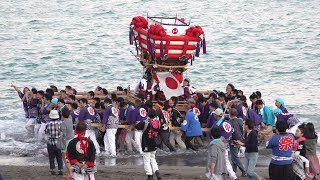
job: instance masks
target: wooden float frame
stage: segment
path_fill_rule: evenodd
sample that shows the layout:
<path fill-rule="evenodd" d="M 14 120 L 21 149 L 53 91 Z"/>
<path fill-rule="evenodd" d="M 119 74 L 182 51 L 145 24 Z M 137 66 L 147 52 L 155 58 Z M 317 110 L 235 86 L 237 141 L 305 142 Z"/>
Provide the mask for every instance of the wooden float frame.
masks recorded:
<path fill-rule="evenodd" d="M 96 128 L 100 130 L 100 131 L 104 129 L 101 128 L 103 128 L 104 124 L 98 123 L 91 123 L 91 126 Z M 268 135 L 272 135 L 275 134 L 271 131 L 272 132 L 260 131 L 257 133 L 260 135 L 266 136 Z M 132 126 L 130 125 L 118 125 L 118 129 L 127 129 Z M 201 128 L 202 132 L 210 132 L 211 128 Z M 173 130 L 181 130 L 181 127 L 171 127 L 168 129 Z M 102 131 L 104 132 L 106 130 Z"/>

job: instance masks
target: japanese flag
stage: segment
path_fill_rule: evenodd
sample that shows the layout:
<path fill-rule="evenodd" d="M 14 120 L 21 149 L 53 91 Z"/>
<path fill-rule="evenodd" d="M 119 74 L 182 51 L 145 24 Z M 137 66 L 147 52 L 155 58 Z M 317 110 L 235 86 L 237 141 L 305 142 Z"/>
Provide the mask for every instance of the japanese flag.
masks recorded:
<path fill-rule="evenodd" d="M 175 76 L 174 76 L 169 72 L 158 72 L 157 75 L 159 82 L 159 86 L 161 87 L 164 94 L 167 100 L 169 100 L 171 97 L 176 96 L 176 97 L 180 96 L 184 94 L 184 91 L 180 83 Z"/>

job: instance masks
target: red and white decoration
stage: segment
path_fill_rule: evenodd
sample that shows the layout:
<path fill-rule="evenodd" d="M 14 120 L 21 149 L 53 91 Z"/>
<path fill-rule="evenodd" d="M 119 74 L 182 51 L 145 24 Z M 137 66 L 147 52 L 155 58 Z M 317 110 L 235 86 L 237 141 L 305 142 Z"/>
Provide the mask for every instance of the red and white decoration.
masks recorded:
<path fill-rule="evenodd" d="M 184 94 L 184 91 L 182 87 L 180 82 L 179 82 L 175 76 L 174 76 L 169 72 L 160 72 L 156 73 L 157 76 L 159 81 L 159 85 L 160 85 L 167 100 L 169 100 L 171 97 L 176 96 L 176 97 L 180 96 Z"/>
<path fill-rule="evenodd" d="M 118 110 L 116 108 L 112 107 L 111 111 L 112 109 L 112 114 L 115 116 L 119 116 Z"/>
<path fill-rule="evenodd" d="M 141 117 L 146 117 L 147 115 L 147 113 L 145 109 L 144 108 L 140 108 L 139 111 Z"/>
<path fill-rule="evenodd" d="M 203 53 L 206 54 L 206 45 L 204 37 L 204 32 L 200 26 L 195 26 L 191 27 L 189 24 L 185 23 L 183 18 L 179 18 L 147 17 L 147 21 L 143 16 L 138 16 L 133 18 L 131 24 L 130 23 L 131 29 L 129 35 L 130 44 L 133 44 L 133 35 L 135 38 L 140 48 L 144 51 L 150 53 L 152 57 L 157 58 L 162 58 L 166 54 L 169 59 L 175 59 L 180 58 L 184 56 L 189 59 L 195 54 L 196 58 L 199 56 L 200 46 L 203 47 Z M 155 53 L 152 52 L 155 50 Z"/>
<path fill-rule="evenodd" d="M 88 107 L 87 109 L 90 115 L 93 116 L 94 116 L 95 112 L 93 108 L 92 107 Z"/>
<path fill-rule="evenodd" d="M 183 74 L 171 73 L 179 82 L 181 84 L 183 81 Z M 152 75 L 153 79 L 157 82 L 159 82 L 159 80 L 156 73 L 153 73 Z"/>
<path fill-rule="evenodd" d="M 200 116 L 201 113 L 200 110 L 196 107 L 193 108 L 193 113 L 197 115 L 195 116 Z"/>
<path fill-rule="evenodd" d="M 162 111 L 164 117 L 167 123 L 170 122 L 170 114 L 166 111 Z"/>
<path fill-rule="evenodd" d="M 222 125 L 225 131 L 225 132 L 230 133 L 232 129 L 231 125 L 227 122 L 223 122 L 223 125 Z"/>

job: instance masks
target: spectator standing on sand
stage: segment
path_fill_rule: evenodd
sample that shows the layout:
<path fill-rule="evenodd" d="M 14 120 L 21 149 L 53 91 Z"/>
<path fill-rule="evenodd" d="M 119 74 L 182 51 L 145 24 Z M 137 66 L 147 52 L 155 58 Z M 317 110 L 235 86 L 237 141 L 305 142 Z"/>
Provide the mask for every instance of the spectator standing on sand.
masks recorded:
<path fill-rule="evenodd" d="M 225 157 L 225 145 L 223 141 L 221 139 L 220 129 L 219 127 L 215 127 L 211 129 L 211 135 L 213 138 L 210 143 L 208 148 L 207 169 L 207 174 L 206 172 L 207 177 L 211 180 L 221 180 L 225 178 L 222 176 L 227 174 L 226 160 Z"/>
<path fill-rule="evenodd" d="M 224 116 L 224 112 L 219 108 L 215 110 L 215 117 L 217 120 L 217 122 L 213 124 L 213 128 L 216 127 L 220 128 L 220 130 L 221 140 L 224 142 L 225 146 L 225 153 L 226 165 L 227 171 L 231 180 L 233 180 L 237 179 L 236 173 L 233 170 L 233 168 L 229 160 L 229 156 L 228 156 L 230 148 L 228 143 L 231 137 L 234 130 L 229 122 L 230 121 L 225 120 Z"/>
<path fill-rule="evenodd" d="M 305 158 L 306 152 L 305 142 L 306 138 L 302 136 L 304 136 L 305 128 L 305 124 L 302 124 L 298 126 L 295 133 L 295 143 L 293 146 L 292 150 L 295 151 L 293 155 L 293 161 L 292 166 L 293 164 L 293 170 L 295 178 L 294 180 L 299 180 L 306 179 L 306 176 L 310 176 L 310 164 L 309 160 Z"/>
<path fill-rule="evenodd" d="M 46 126 L 45 133 L 49 135 L 49 139 L 47 145 L 47 149 L 49 157 L 50 167 L 51 173 L 52 175 L 56 175 L 55 168 L 55 159 L 57 160 L 59 173 L 57 174 L 62 175 L 63 175 L 62 171 L 63 167 L 62 156 L 61 150 L 57 148 L 57 139 L 61 136 L 61 132 L 60 128 L 61 126 L 61 122 L 59 119 L 59 115 L 57 110 L 51 110 L 49 116 L 50 120 L 51 119 Z"/>
<path fill-rule="evenodd" d="M 240 147 L 239 145 L 234 142 L 238 141 L 243 142 L 243 121 L 241 118 L 237 118 L 238 114 L 238 111 L 234 108 L 233 107 L 230 111 L 230 120 L 229 122 L 234 130 L 234 131 L 232 134 L 231 140 L 229 141 L 230 143 L 230 150 L 232 167 L 234 172 L 236 173 L 238 168 L 241 170 L 243 178 L 246 174 L 246 170 L 245 170 L 243 165 L 240 160 L 238 155 Z"/>
<path fill-rule="evenodd" d="M 306 138 L 305 143 L 306 152 L 306 156 L 310 163 L 310 171 L 313 175 L 317 176 L 317 180 L 319 177 L 320 173 L 320 169 L 319 160 L 317 154 L 317 149 L 316 151 L 318 137 L 315 131 L 315 129 L 313 123 L 307 123 L 305 126 L 305 132 L 303 136 Z"/>
<path fill-rule="evenodd" d="M 255 172 L 255 169 L 258 158 L 258 141 L 257 132 L 253 129 L 254 127 L 254 123 L 252 120 L 248 119 L 247 119 L 245 123 L 245 127 L 244 127 L 246 134 L 244 143 L 239 140 L 235 141 L 236 144 L 243 145 L 246 147 L 245 152 L 245 170 L 247 174 L 249 180 L 253 179 L 256 180 L 264 179 L 263 177 L 259 177 Z"/>
<path fill-rule="evenodd" d="M 74 138 L 73 127 L 73 123 L 72 118 L 70 115 L 70 111 L 67 107 L 63 107 L 61 111 L 62 116 L 61 119 L 62 121 L 61 126 L 62 138 L 62 142 L 66 145 L 65 148 L 66 149 L 62 149 L 62 153 L 64 162 L 68 172 L 66 174 L 64 177 L 68 178 L 72 178 L 74 177 L 72 169 L 70 165 L 70 162 L 67 160 L 65 155 L 67 147 L 70 141 Z"/>

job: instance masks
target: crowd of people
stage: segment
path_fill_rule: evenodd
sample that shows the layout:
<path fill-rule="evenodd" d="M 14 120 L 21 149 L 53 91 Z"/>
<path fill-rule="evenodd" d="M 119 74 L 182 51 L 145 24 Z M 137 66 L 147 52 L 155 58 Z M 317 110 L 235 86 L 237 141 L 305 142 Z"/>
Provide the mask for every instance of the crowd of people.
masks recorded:
<path fill-rule="evenodd" d="M 66 86 L 63 90 L 58 91 L 56 87 L 52 86 L 44 91 L 25 87 L 22 91 L 12 84 L 22 101 L 26 117 L 26 128 L 30 136 L 34 136 L 38 142 L 47 141 L 47 147 L 52 175 L 56 173 L 54 160 L 57 159 L 58 165 L 58 174 L 62 175 L 63 159 L 68 171 L 65 177 L 79 179 L 83 178 L 94 179 L 93 175 L 96 171 L 94 160 L 96 155 L 104 155 L 116 157 L 121 147 L 126 147 L 127 152 L 136 152 L 143 155 L 144 166 L 148 180 L 155 178 L 161 179 L 155 156 L 157 149 L 173 151 L 189 149 L 196 151 L 204 146 L 202 141 L 209 140 L 208 153 L 207 175 L 209 179 L 223 179 L 224 176 L 228 176 L 232 179 L 238 179 L 236 174 L 238 167 L 241 172 L 241 176 L 246 176 L 250 179 L 264 179 L 255 173 L 255 168 L 258 158 L 258 148 L 259 142 L 267 142 L 266 148 L 272 149 L 272 158 L 269 168 L 269 176 L 271 180 L 300 179 L 310 179 L 318 177 L 320 170 L 319 162 L 316 153 L 317 136 L 312 123 L 301 124 L 293 114 L 289 113 L 283 99 L 279 98 L 275 99 L 276 109 L 272 110 L 263 100 L 260 91 L 252 93 L 249 97 L 251 104 L 247 105 L 247 98 L 241 90 L 237 90 L 232 84 L 228 84 L 224 93 L 214 90 L 207 97 L 190 86 L 190 79 L 185 79 L 183 84 L 184 95 L 166 100 L 158 87 L 148 87 L 144 82 L 137 87 L 136 92 L 139 98 L 133 103 L 128 102 L 118 94 L 126 94 L 127 90 L 120 87 L 114 92 L 110 94 L 107 90 L 99 87 L 83 96 L 76 98 L 77 91 L 70 86 Z M 239 150 L 245 147 L 245 164 L 243 165 L 239 158 Z M 181 101 L 185 103 L 184 110 L 180 112 L 176 107 Z M 287 133 L 289 128 L 297 128 L 295 134 Z M 125 125 L 120 128 L 119 125 Z"/>

